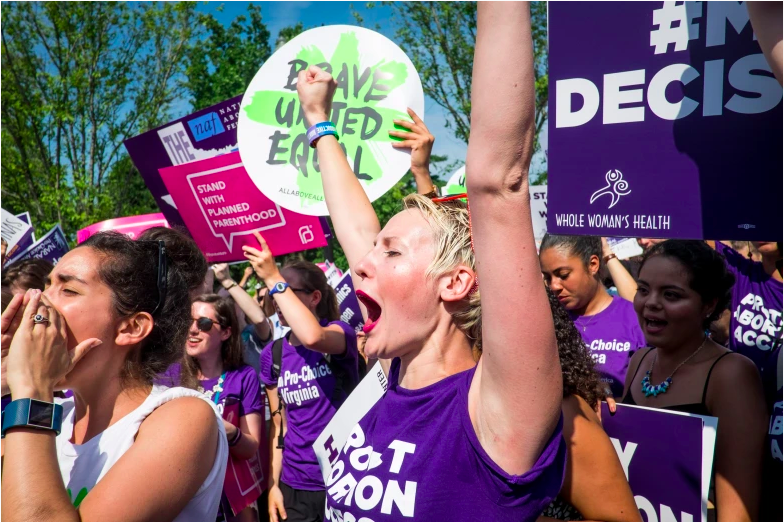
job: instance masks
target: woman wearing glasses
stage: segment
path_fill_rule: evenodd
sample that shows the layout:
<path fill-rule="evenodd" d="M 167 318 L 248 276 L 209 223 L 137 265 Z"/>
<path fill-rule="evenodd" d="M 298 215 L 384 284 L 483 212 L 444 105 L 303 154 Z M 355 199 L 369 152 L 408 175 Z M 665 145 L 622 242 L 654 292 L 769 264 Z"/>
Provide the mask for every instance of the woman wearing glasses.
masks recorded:
<path fill-rule="evenodd" d="M 313 263 L 298 261 L 286 265 L 279 271 L 268 247 L 261 236 L 255 233 L 262 248 L 242 247 L 257 275 L 266 285 L 281 324 L 292 329 L 287 336 L 268 345 L 262 352 L 260 359 L 260 379 L 265 385 L 272 415 L 269 437 L 271 467 L 270 471 L 268 508 L 271 521 L 284 519 L 288 522 L 323 520 L 325 497 L 325 486 L 312 445 L 358 381 L 358 358 L 356 333 L 349 325 L 339 320 L 340 314 L 336 295 L 322 270 Z"/>
<path fill-rule="evenodd" d="M 5 411 L 3 430 L 5 446 L 2 487 L 3 521 L 184 521 L 212 519 L 217 511 L 226 469 L 228 449 L 223 424 L 207 400 L 193 390 L 152 386 L 155 377 L 181 356 L 191 318 L 189 290 L 203 278 L 207 265 L 192 240 L 172 230 L 160 241 L 134 241 L 118 233 L 98 233 L 61 258 L 51 275 L 51 285 L 43 294 L 37 289 L 14 298 L 2 315 L 2 345 L 11 347 L 7 357 L 8 381 L 14 400 Z M 72 389 L 73 398 L 53 401 L 54 390 Z"/>
<path fill-rule="evenodd" d="M 241 338 L 233 300 L 213 294 L 206 294 L 196 298 L 192 305 L 192 320 L 186 344 L 186 355 L 180 369 L 180 385 L 200 391 L 216 405 L 218 411 L 222 416 L 230 453 L 235 460 L 247 460 L 256 457 L 263 432 L 263 406 L 258 378 L 252 366 L 244 364 Z M 222 511 L 228 520 L 253 521 L 257 519 L 255 502 L 232 518 L 227 503 L 222 502 Z M 239 427 L 229 420 L 231 415 L 226 408 L 234 408 L 239 418 Z"/>

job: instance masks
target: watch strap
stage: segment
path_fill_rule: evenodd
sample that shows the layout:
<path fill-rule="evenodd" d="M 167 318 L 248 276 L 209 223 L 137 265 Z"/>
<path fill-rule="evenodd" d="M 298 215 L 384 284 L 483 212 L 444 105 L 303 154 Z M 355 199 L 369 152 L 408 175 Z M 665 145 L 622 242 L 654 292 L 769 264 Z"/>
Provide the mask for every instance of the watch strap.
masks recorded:
<path fill-rule="evenodd" d="M 282 293 L 286 291 L 285 290 L 289 288 L 289 284 L 285 282 L 277 282 L 268 293 L 269 297 L 273 296 L 278 293 Z"/>
<path fill-rule="evenodd" d="M 2 437 L 4 438 L 7 430 L 11 428 L 18 427 L 53 430 L 58 436 L 61 430 L 62 424 L 63 409 L 61 405 L 29 398 L 16 399 L 7 405 L 3 413 L 2 426 Z"/>

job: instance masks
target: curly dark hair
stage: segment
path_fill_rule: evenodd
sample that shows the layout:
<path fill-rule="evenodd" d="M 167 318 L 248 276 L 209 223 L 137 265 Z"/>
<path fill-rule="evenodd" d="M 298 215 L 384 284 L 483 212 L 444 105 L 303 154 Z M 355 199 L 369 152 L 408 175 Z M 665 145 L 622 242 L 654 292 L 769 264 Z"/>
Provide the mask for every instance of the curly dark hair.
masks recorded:
<path fill-rule="evenodd" d="M 591 407 L 595 407 L 604 397 L 604 389 L 594 368 L 594 362 L 588 349 L 569 315 L 550 290 L 546 289 L 553 319 L 562 372 L 563 390 L 563 396 L 576 395 L 584 399 Z"/>
<path fill-rule="evenodd" d="M 159 241 L 146 239 L 133 240 L 123 234 L 106 231 L 95 234 L 75 248 L 91 248 L 103 258 L 97 272 L 100 278 L 112 290 L 114 312 L 119 317 L 126 317 L 142 311 L 152 314 L 154 322 L 152 331 L 129 356 L 121 376 L 125 384 L 137 381 L 149 384 L 172 363 L 182 358 L 191 318 L 190 285 L 198 278 L 193 265 L 203 275 L 201 263 L 195 263 L 191 254 L 196 248 L 192 239 L 181 233 L 171 232 L 160 238 L 165 244 L 168 265 L 166 291 L 159 308 L 158 270 Z"/>
<path fill-rule="evenodd" d="M 153 227 L 142 232 L 137 239 L 144 241 L 165 241 L 169 250 L 169 255 L 189 268 L 183 273 L 190 291 L 201 287 L 208 269 L 208 264 L 205 257 L 193 240 L 189 241 L 190 237 L 186 229 L 174 226 L 170 228 L 162 227 Z M 178 250 L 173 251 L 174 247 Z"/>
<path fill-rule="evenodd" d="M 35 258 L 15 262 L 7 267 L 2 274 L 2 286 L 6 286 L 10 288 L 15 287 L 21 291 L 25 291 L 32 288 L 43 291 L 48 283 L 49 275 L 53 268 L 53 264 L 49 261 L 44 259 L 36 259 Z"/>
<path fill-rule="evenodd" d="M 731 291 L 735 281 L 734 275 L 727 270 L 724 257 L 702 241 L 696 240 L 677 240 L 672 239 L 656 244 L 645 253 L 640 268 L 640 274 L 646 262 L 655 256 L 664 256 L 674 259 L 680 263 L 689 276 L 689 284 L 692 290 L 698 293 L 705 304 L 716 300 L 715 310 L 703 321 L 703 329 L 709 328 L 711 324 L 719 318 L 724 310 L 728 308 L 731 298 Z"/>
<path fill-rule="evenodd" d="M 594 362 L 588 349 L 569 315 L 550 290 L 545 286 L 551 310 L 562 372 L 563 397 L 574 395 L 581 397 L 593 408 L 605 397 L 604 389 L 594 368 Z M 481 348 L 474 346 L 473 351 L 474 360 L 478 361 L 482 354 Z"/>

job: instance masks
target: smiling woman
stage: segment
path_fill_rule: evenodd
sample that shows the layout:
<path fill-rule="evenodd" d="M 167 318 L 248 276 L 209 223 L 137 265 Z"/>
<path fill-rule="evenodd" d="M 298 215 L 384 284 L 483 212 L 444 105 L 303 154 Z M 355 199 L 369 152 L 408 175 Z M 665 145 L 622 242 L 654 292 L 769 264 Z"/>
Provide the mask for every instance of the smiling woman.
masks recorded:
<path fill-rule="evenodd" d="M 167 372 L 166 377 L 188 388 L 196 389 L 210 400 L 222 416 L 231 457 L 236 461 L 247 461 L 256 458 L 259 447 L 263 439 L 263 403 L 261 397 L 259 380 L 253 367 L 244 364 L 240 330 L 233 300 L 214 294 L 205 294 L 195 298 L 191 307 L 191 322 L 185 347 L 186 353 L 181 365 L 173 365 Z M 221 513 L 230 522 L 256 521 L 258 509 L 255 501 L 234 515 L 222 506 Z M 250 467 L 260 465 L 255 460 Z"/>
<path fill-rule="evenodd" d="M 199 393 L 181 388 L 164 388 L 152 385 L 152 378 L 180 356 L 188 329 L 191 283 L 199 279 L 191 267 L 204 264 L 188 262 L 193 240 L 172 230 L 159 241 L 134 241 L 118 233 L 98 233 L 61 258 L 51 275 L 52 283 L 45 293 L 36 290 L 15 298 L 2 315 L 3 345 L 11 344 L 8 359 L 8 382 L 14 401 L 7 407 L 29 412 L 32 403 L 50 413 L 47 429 L 17 415 L 4 417 L 5 454 L 2 487 L 4 520 L 47 521 L 135 520 L 207 520 L 216 514 L 227 460 L 227 446 L 222 421 Z M 52 405 L 54 390 L 72 389 L 74 396 Z"/>

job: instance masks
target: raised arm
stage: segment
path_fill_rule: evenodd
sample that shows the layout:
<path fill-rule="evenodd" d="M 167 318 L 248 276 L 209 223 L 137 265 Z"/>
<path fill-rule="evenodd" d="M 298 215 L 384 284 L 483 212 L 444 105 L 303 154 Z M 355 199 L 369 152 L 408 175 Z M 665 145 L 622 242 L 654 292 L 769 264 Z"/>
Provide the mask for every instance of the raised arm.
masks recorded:
<path fill-rule="evenodd" d="M 528 172 L 533 150 L 534 122 L 534 75 L 529 3 L 525 2 L 480 2 L 478 8 L 477 39 L 473 70 L 471 128 L 467 157 L 467 184 L 483 317 L 483 354 L 469 394 L 469 412 L 478 437 L 490 457 L 508 473 L 523 474 L 535 463 L 558 422 L 562 395 L 562 379 L 552 317 L 540 271 L 530 213 Z"/>
<path fill-rule="evenodd" d="M 380 231 L 379 221 L 365 192 L 349 165 L 345 154 L 334 136 L 325 136 L 317 141 L 318 158 L 325 198 L 337 238 L 346 255 L 352 274 L 355 264 L 371 250 L 376 237 Z M 299 73 L 297 89 L 302 109 L 308 126 L 330 120 L 332 100 L 337 83 L 331 75 L 314 65 L 307 70 Z"/>
<path fill-rule="evenodd" d="M 272 329 L 268 320 L 261 306 L 245 291 L 243 286 L 236 283 L 231 277 L 229 271 L 228 264 L 222 263 L 214 265 L 213 269 L 216 278 L 224 289 L 226 289 L 245 315 L 247 321 L 254 325 L 257 333 L 262 340 L 269 340 L 272 334 Z"/>
<path fill-rule="evenodd" d="M 273 298 L 297 339 L 308 349 L 326 354 L 341 355 L 346 351 L 347 345 L 344 329 L 335 324 L 324 327 L 306 305 L 295 294 L 292 287 L 284 292 L 274 294 Z M 263 280 L 269 291 L 278 283 L 286 282 L 280 273 L 268 246 L 258 232 L 253 232 L 261 246 L 261 250 L 247 246 L 243 246 L 244 253 L 251 263 L 258 277 Z M 327 295 L 321 298 L 326 299 Z"/>
<path fill-rule="evenodd" d="M 388 135 L 402 139 L 401 141 L 392 143 L 393 147 L 400 149 L 411 149 L 411 172 L 415 179 L 417 189 L 417 193 L 433 197 L 437 196 L 437 190 L 431 179 L 429 167 L 431 154 L 435 139 L 422 120 L 412 109 L 408 108 L 407 111 L 412 120 L 411 122 L 404 120 L 394 120 L 395 124 L 406 129 L 406 131 L 390 130 Z"/>
<path fill-rule="evenodd" d="M 613 253 L 611 248 L 608 243 L 606 238 L 602 237 L 602 255 L 606 262 L 606 266 L 620 297 L 632 302 L 637 291 L 637 283 L 625 267 L 617 257 L 613 256 L 607 260 Z"/>

